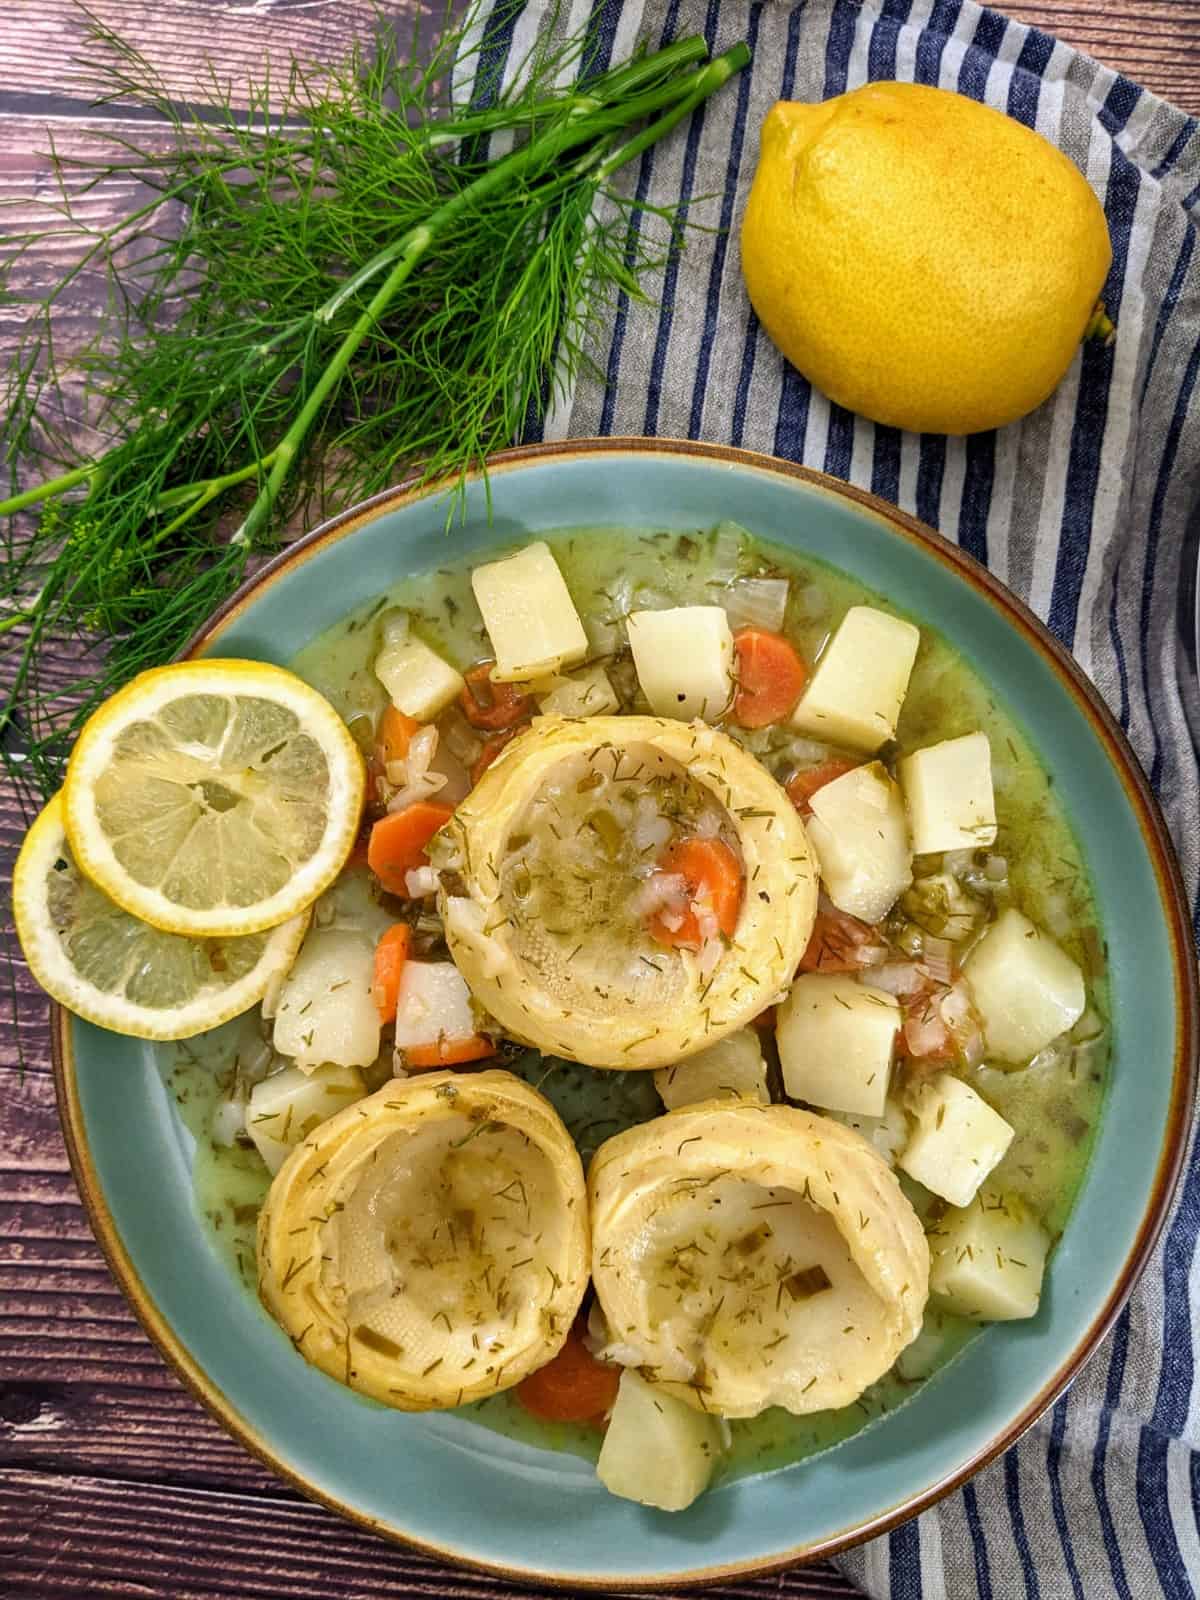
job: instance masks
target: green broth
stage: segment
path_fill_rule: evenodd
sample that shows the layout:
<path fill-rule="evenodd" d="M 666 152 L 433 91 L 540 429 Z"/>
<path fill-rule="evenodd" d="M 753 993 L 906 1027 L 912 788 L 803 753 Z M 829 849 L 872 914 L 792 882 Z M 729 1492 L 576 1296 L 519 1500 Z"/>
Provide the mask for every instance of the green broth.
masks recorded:
<path fill-rule="evenodd" d="M 1000 835 L 993 850 L 1007 859 L 1015 904 L 1050 931 L 1088 973 L 1091 1005 L 1107 1027 L 1099 941 L 1087 869 L 1049 777 L 1010 716 L 969 666 L 919 617 L 922 641 L 897 735 L 902 750 L 981 729 L 989 734 Z M 965 1075 L 1018 1131 L 1010 1150 L 989 1181 L 1022 1195 L 1058 1236 L 1085 1170 L 1103 1105 L 1105 1069 L 1101 1052 L 1080 1072 L 1070 1053 L 1014 1072 L 983 1065 Z M 633 608 L 713 602 L 730 573 L 734 532 L 692 536 L 600 528 L 548 536 L 598 655 L 615 636 L 622 614 Z M 346 720 L 379 714 L 386 698 L 371 668 L 378 646 L 377 614 L 393 605 L 409 610 L 418 633 L 462 670 L 490 653 L 466 566 L 441 568 L 398 583 L 298 653 L 292 667 L 329 698 Z M 164 1072 L 196 1141 L 195 1201 L 219 1253 L 243 1284 L 253 1286 L 254 1216 L 270 1182 L 256 1152 L 214 1144 L 209 1128 L 222 1074 L 230 1071 L 234 1035 L 227 1029 L 164 1054 Z M 725 1476 L 777 1468 L 827 1449 L 903 1403 L 924 1382 L 984 1329 L 930 1305 L 921 1335 L 886 1375 L 850 1407 L 800 1418 L 775 1409 L 751 1420 L 733 1422 Z M 602 1140 L 660 1110 L 651 1074 L 597 1071 L 530 1052 L 508 1065 L 551 1100 L 576 1139 L 586 1162 Z M 866 602 L 893 609 L 887 600 L 825 565 L 756 540 L 741 549 L 738 576 L 778 573 L 793 579 L 785 630 L 810 662 L 848 606 Z M 601 1438 L 594 1428 L 537 1422 L 507 1392 L 462 1408 L 463 1415 L 511 1437 L 595 1459 Z M 936 1201 L 906 1178 L 904 1186 L 923 1216 Z M 766 759 L 769 752 L 752 737 L 747 742 Z"/>

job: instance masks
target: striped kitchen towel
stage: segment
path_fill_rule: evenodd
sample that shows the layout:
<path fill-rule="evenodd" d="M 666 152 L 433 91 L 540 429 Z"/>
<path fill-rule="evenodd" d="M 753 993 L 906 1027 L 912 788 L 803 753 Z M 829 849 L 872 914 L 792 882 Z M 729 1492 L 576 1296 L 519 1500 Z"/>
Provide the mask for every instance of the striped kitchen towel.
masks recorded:
<path fill-rule="evenodd" d="M 682 436 L 734 443 L 805 463 L 874 491 L 954 538 L 1018 592 L 1070 648 L 1117 714 L 1165 806 L 1200 934 L 1200 780 L 1176 681 L 1176 614 L 1184 523 L 1200 489 L 1200 131 L 1197 122 L 1047 36 L 964 0 L 565 0 L 556 22 L 547 0 L 532 0 L 513 16 L 498 47 L 519 63 L 542 28 L 577 26 L 595 13 L 602 66 L 634 47 L 701 30 L 715 52 L 744 37 L 754 50 L 752 67 L 625 175 L 628 193 L 650 203 L 693 199 L 693 217 L 721 231 L 694 234 L 663 272 L 661 311 L 621 300 L 590 352 L 596 368 L 560 397 L 528 437 L 619 433 Z M 1120 331 L 1112 347 L 1088 343 L 1055 395 L 1035 414 L 999 432 L 958 439 L 909 435 L 856 418 L 811 389 L 758 329 L 741 284 L 737 237 L 765 112 L 778 97 L 818 101 L 875 78 L 938 84 L 984 101 L 1035 127 L 1072 157 L 1104 201 L 1115 256 L 1104 300 Z M 844 1570 L 872 1597 L 1025 1600 L 1144 1600 L 1200 1593 L 1200 1382 L 1193 1343 L 1200 1328 L 1200 1159 L 1195 1155 L 1154 1259 L 1111 1335 L 1068 1392 L 1017 1447 L 929 1513 L 842 1559 Z"/>

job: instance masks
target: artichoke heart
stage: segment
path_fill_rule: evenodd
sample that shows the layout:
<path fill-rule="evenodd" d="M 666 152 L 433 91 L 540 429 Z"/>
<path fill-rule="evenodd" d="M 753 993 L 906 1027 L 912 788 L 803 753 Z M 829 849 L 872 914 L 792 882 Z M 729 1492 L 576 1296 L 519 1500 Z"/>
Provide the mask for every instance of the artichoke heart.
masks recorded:
<path fill-rule="evenodd" d="M 565 1128 L 545 1098 L 505 1071 L 433 1072 L 394 1082 L 323 1123 L 293 1151 L 273 1181 L 258 1227 L 259 1288 L 263 1301 L 308 1360 L 345 1384 L 399 1410 L 447 1408 L 509 1388 L 560 1350 L 587 1286 L 589 1258 L 586 1200 L 580 1157 Z"/>
<path fill-rule="evenodd" d="M 803 825 L 786 794 L 762 765 L 726 735 L 706 725 L 646 716 L 539 718 L 503 751 L 432 844 L 447 944 L 476 999 L 509 1033 L 543 1050 L 601 1068 L 650 1069 L 679 1061 L 748 1022 L 786 990 L 808 942 L 816 910 L 817 874 Z M 654 898 L 663 851 L 696 839 L 714 842 L 740 870 L 740 899 L 732 931 L 706 932 L 698 949 L 654 935 Z"/>
<path fill-rule="evenodd" d="M 804 1110 L 724 1099 L 679 1109 L 613 1137 L 598 1150 L 589 1171 L 594 1283 L 612 1343 L 610 1354 L 693 1405 L 731 1417 L 750 1417 L 773 1405 L 799 1414 L 847 1406 L 884 1373 L 919 1332 L 928 1291 L 929 1253 L 920 1222 L 891 1172 L 869 1144 L 849 1128 Z"/>

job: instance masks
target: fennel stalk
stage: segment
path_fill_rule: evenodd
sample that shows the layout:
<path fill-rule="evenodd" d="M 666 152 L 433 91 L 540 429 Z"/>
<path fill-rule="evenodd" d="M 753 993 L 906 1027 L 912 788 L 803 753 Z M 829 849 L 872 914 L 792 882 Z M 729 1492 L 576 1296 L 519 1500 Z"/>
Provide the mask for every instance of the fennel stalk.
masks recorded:
<path fill-rule="evenodd" d="M 331 73 L 293 68 L 283 95 L 266 83 L 252 90 L 248 118 L 224 101 L 215 120 L 181 112 L 140 54 L 96 22 L 105 94 L 153 107 L 170 139 L 112 137 L 119 148 L 96 170 L 54 157 L 59 222 L 78 243 L 78 260 L 33 311 L 4 381 L 4 456 L 13 492 L 0 505 L 7 531 L 0 580 L 3 758 L 9 773 L 46 795 L 58 785 L 65 756 L 90 711 L 134 672 L 171 656 L 244 577 L 252 560 L 277 548 L 291 521 L 376 492 L 409 472 L 456 481 L 521 436 L 525 424 L 582 365 L 588 331 L 618 289 L 639 297 L 641 276 L 659 262 L 630 230 L 631 206 L 610 190 L 611 177 L 695 110 L 749 60 L 742 44 L 709 61 L 703 39 L 682 39 L 601 74 L 588 74 L 589 36 L 537 47 L 508 88 L 478 69 L 475 100 L 466 109 L 447 104 L 439 87 L 465 48 L 469 25 L 447 35 L 427 65 L 415 66 L 388 40 Z M 108 313 L 94 339 L 59 365 L 53 319 L 68 290 L 86 277 L 104 286 Z M 116 227 L 94 235 L 79 218 L 79 202 L 104 177 L 122 173 L 151 185 L 151 198 Z M 77 638 L 86 676 L 65 690 L 41 671 L 46 645 Z M 79 451 L 79 389 L 84 416 L 116 442 L 95 456 Z M 9 237 L 8 298 L 24 258 L 46 235 Z M 504 15 L 497 14 L 476 45 L 482 64 Z M 665 210 L 666 249 L 678 247 L 679 216 Z M 487 142 L 501 132 L 513 148 L 489 160 Z M 557 79 L 578 69 L 575 85 L 558 89 Z"/>

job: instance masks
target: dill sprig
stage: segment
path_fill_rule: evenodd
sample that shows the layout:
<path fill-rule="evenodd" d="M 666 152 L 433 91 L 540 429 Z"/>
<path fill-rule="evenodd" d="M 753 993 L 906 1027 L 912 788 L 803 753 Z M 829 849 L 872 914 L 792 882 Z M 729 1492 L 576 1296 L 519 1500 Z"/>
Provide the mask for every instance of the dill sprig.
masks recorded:
<path fill-rule="evenodd" d="M 537 45 L 505 85 L 482 68 L 504 15 L 452 29 L 422 66 L 386 31 L 336 69 L 291 66 L 286 85 L 252 84 L 241 112 L 211 74 L 215 109 L 182 109 L 137 49 L 91 18 L 100 101 L 142 104 L 157 115 L 144 134 L 107 133 L 104 159 L 84 162 L 52 152 L 51 226 L 7 238 L 3 299 L 29 305 L 23 337 L 0 384 L 10 496 L 0 506 L 6 530 L 0 592 L 3 758 L 10 775 L 48 794 L 79 729 L 95 707 L 134 672 L 172 656 L 297 520 L 378 491 L 409 471 L 455 484 L 509 443 L 580 370 L 590 327 L 618 290 L 640 297 L 640 278 L 678 243 L 678 210 L 653 208 L 666 226 L 664 247 L 630 246 L 629 203 L 611 190 L 610 179 L 724 84 L 749 58 L 741 44 L 710 61 L 702 38 L 687 38 L 600 74 L 588 74 L 589 35 Z M 115 227 L 95 231 L 84 204 L 100 182 L 117 175 L 146 184 L 150 197 Z M 106 312 L 93 338 L 60 355 L 56 319 L 83 282 L 101 288 Z M 49 295 L 17 288 L 23 260 L 50 237 L 75 257 Z M 46 645 L 74 639 L 83 676 L 58 682 L 42 669 Z M 474 101 L 456 106 L 445 86 L 476 52 Z M 98 435 L 112 443 L 89 453 L 80 440 Z"/>

